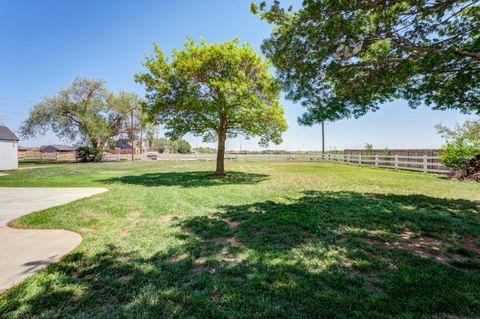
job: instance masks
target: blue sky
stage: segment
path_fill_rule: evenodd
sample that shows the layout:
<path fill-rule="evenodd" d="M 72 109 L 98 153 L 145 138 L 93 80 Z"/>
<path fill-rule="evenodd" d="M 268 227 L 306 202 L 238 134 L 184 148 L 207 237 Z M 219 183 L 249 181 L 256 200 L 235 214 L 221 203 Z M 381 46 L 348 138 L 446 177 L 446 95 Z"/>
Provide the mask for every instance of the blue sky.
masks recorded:
<path fill-rule="evenodd" d="M 173 1 L 127 0 L 41 0 L 1 0 L 0 5 L 0 122 L 16 131 L 27 115 L 32 104 L 39 102 L 42 96 L 53 95 L 61 88 L 67 87 L 76 76 L 104 79 L 108 87 L 114 91 L 125 90 L 143 93 L 142 87 L 134 82 L 133 75 L 142 70 L 141 59 L 153 51 L 152 43 L 157 42 L 167 54 L 174 48 L 180 48 L 188 35 L 198 41 L 202 36 L 209 42 L 221 42 L 239 36 L 242 41 L 251 43 L 259 50 L 260 42 L 270 33 L 270 26 L 249 12 L 249 0 L 177 0 Z M 424 107 L 414 110 L 410 109 L 403 100 L 386 104 L 380 111 L 360 118 L 340 121 L 326 125 L 326 149 L 362 148 L 368 142 L 379 148 L 434 148 L 442 145 L 442 140 L 436 133 L 434 125 L 438 123 L 453 125 L 467 117 L 455 111 L 433 111 Z M 318 150 L 321 146 L 321 132 L 319 127 L 300 127 L 295 120 L 303 111 L 300 105 L 283 100 L 289 129 L 284 135 L 284 143 L 270 148 L 293 150 Z M 247 141 L 239 139 L 227 141 L 227 149 L 235 149 L 259 149 L 255 139 Z M 52 133 L 42 137 L 21 141 L 21 145 L 32 146 L 60 142 Z M 193 146 L 202 145 L 200 137 L 186 136 Z"/>

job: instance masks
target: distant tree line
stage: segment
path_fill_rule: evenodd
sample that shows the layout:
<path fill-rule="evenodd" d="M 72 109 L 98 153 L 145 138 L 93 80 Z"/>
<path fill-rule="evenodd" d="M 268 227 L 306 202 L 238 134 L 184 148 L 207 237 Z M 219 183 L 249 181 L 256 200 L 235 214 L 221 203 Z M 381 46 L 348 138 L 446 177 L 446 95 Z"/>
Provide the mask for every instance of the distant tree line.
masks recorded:
<path fill-rule="evenodd" d="M 192 152 L 192 148 L 188 141 L 181 139 L 176 139 L 174 140 L 166 138 L 152 138 L 149 142 L 149 149 L 152 151 L 157 151 L 160 153 L 171 153 L 188 154 Z"/>
<path fill-rule="evenodd" d="M 194 148 L 194 150 L 196 153 L 205 154 L 214 154 L 218 151 L 217 150 L 216 148 L 208 147 L 198 147 Z"/>

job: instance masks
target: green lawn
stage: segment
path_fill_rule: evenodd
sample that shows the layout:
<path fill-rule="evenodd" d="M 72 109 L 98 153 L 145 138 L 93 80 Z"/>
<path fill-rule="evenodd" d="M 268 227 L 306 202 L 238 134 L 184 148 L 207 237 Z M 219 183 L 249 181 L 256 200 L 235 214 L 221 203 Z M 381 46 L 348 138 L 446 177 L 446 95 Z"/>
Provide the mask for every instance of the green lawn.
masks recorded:
<path fill-rule="evenodd" d="M 79 232 L 84 239 L 81 245 L 61 261 L 0 296 L 0 318 L 11 318 L 172 317 L 250 318 L 254 317 L 435 318 L 480 317 L 480 184 L 450 180 L 432 175 L 322 163 L 226 163 L 230 174 L 225 180 L 213 179 L 209 173 L 214 167 L 214 163 L 198 162 L 68 164 L 16 172 L 0 178 L 0 186 L 104 186 L 109 192 L 21 218 L 14 223 L 17 227 L 40 228 L 65 228 Z"/>

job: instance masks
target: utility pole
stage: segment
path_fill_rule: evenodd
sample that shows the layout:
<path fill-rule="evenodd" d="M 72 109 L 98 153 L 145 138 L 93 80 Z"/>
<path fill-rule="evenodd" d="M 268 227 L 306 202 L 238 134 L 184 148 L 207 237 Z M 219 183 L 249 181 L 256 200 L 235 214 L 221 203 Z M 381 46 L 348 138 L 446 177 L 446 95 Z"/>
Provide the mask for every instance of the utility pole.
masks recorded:
<path fill-rule="evenodd" d="M 321 122 L 322 134 L 322 159 L 324 158 L 325 148 L 325 138 L 324 125 L 324 121 Z"/>
<path fill-rule="evenodd" d="M 130 128 L 131 136 L 131 159 L 133 163 L 134 161 L 134 127 L 133 112 L 133 108 L 130 112 L 131 122 L 131 130 Z"/>

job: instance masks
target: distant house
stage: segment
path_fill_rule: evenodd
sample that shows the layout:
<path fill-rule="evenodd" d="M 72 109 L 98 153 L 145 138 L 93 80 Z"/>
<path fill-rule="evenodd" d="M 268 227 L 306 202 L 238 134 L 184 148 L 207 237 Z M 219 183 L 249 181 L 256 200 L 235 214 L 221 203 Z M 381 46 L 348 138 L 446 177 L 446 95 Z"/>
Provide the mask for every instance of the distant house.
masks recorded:
<path fill-rule="evenodd" d="M 125 140 L 121 139 L 116 142 L 116 148 L 111 152 L 118 154 L 131 154 L 132 152 L 132 145 Z M 138 154 L 140 153 L 140 149 L 134 144 L 133 151 L 134 149 L 134 154 Z"/>
<path fill-rule="evenodd" d="M 40 148 L 40 152 L 43 153 L 66 153 L 75 152 L 76 148 L 68 145 L 59 145 L 56 144 L 52 145 L 43 146 Z"/>
<path fill-rule="evenodd" d="M 8 128 L 4 126 L 0 126 L 0 170 L 9 170 L 18 169 L 18 139 L 12 131 Z"/>
<path fill-rule="evenodd" d="M 132 146 L 124 140 L 118 140 L 116 144 L 116 148 L 118 148 L 122 150 L 131 150 L 132 148 Z"/>

